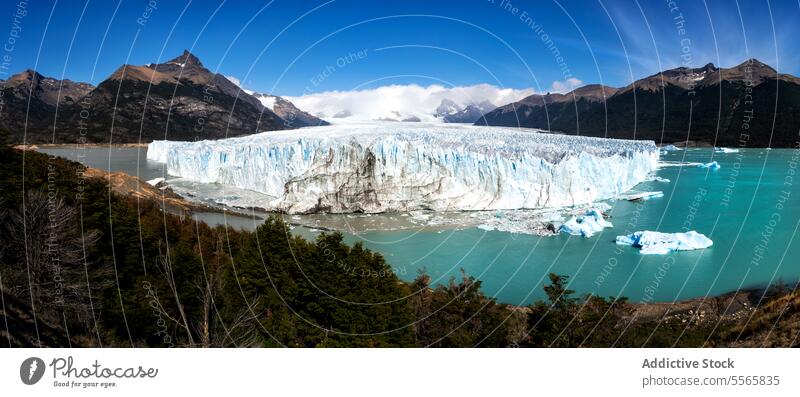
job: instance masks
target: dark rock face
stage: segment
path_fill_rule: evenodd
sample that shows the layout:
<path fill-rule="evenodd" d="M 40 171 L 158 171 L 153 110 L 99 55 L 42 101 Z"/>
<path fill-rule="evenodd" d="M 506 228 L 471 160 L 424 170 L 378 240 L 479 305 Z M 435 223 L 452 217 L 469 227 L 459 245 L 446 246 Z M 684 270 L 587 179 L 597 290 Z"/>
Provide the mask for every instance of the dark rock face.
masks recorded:
<path fill-rule="evenodd" d="M 583 87 L 567 94 L 533 95 L 518 102 L 503 106 L 487 114 L 475 125 L 516 126 L 544 129 L 572 134 L 629 139 L 647 139 L 659 142 L 703 141 L 717 146 L 776 147 L 791 147 L 796 145 L 800 123 L 800 78 L 779 74 L 772 68 L 756 60 L 752 59 L 732 68 L 722 69 L 709 64 L 701 68 L 678 68 L 647 77 L 620 89 L 595 85 Z"/>
<path fill-rule="evenodd" d="M 5 89 L 15 89 L 24 94 L 30 93 L 34 97 L 52 106 L 58 105 L 63 106 L 73 103 L 87 94 L 95 87 L 87 83 L 80 83 L 69 80 L 58 80 L 53 78 L 45 77 L 32 70 L 27 70 L 13 76 L 4 82 Z"/>
<path fill-rule="evenodd" d="M 253 97 L 259 99 L 264 106 L 272 111 L 283 120 L 284 127 L 288 129 L 315 126 L 320 126 L 329 125 L 329 123 L 321 119 L 299 109 L 291 102 L 279 96 L 259 93 L 252 93 Z"/>
<path fill-rule="evenodd" d="M 182 140 L 214 139 L 251 134 L 267 130 L 285 129 L 283 120 L 222 75 L 213 73 L 204 67 L 197 57 L 186 51 L 182 55 L 165 63 L 143 66 L 123 65 L 95 88 L 86 85 L 66 84 L 53 79 L 39 78 L 34 80 L 46 82 L 52 79 L 54 83 L 46 86 L 61 86 L 63 100 L 59 100 L 57 110 L 53 98 L 58 98 L 57 89 L 55 95 L 43 87 L 41 94 L 12 87 L 4 90 L 6 105 L 0 125 L 11 130 L 15 139 L 22 142 L 22 131 L 27 131 L 26 142 L 145 142 L 157 139 Z M 65 96 L 64 85 L 70 88 Z"/>
<path fill-rule="evenodd" d="M 454 116 L 445 118 L 445 122 L 458 123 L 476 123 L 480 125 L 485 125 L 485 123 L 481 123 L 483 115 L 491 111 L 497 107 L 487 101 L 468 105 Z"/>
<path fill-rule="evenodd" d="M 5 81 L 0 81 L 0 127 L 6 128 L 12 131 L 15 139 L 21 142 L 23 134 L 42 135 L 52 136 L 52 127 L 57 109 L 61 112 L 94 89 L 92 85 L 85 83 L 77 83 L 70 80 L 59 80 L 43 76 L 33 70 L 26 70 L 9 78 Z"/>

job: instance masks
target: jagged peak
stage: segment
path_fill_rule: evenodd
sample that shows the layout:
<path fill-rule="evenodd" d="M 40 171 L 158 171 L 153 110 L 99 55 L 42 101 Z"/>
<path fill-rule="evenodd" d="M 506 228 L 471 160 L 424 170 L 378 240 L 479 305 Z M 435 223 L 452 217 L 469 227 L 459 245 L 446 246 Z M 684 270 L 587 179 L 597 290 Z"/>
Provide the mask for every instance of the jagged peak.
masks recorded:
<path fill-rule="evenodd" d="M 167 74 L 159 72 L 149 67 L 124 64 L 119 67 L 109 76 L 107 80 L 138 80 L 152 83 L 153 84 L 157 84 L 161 82 L 176 82 L 176 80 L 171 76 Z"/>
<path fill-rule="evenodd" d="M 765 70 L 772 73 L 777 73 L 776 70 L 767 64 L 762 62 L 755 58 L 749 58 L 740 64 L 733 67 L 732 69 L 738 69 L 742 70 L 748 67 L 755 71 L 758 70 Z"/>
<path fill-rule="evenodd" d="M 717 68 L 713 63 L 709 62 L 700 69 L 711 70 L 716 70 Z"/>
<path fill-rule="evenodd" d="M 174 58 L 166 63 L 177 64 L 183 66 L 203 66 L 201 62 L 198 57 L 197 57 L 189 51 L 185 49 L 182 54 L 175 58 Z"/>

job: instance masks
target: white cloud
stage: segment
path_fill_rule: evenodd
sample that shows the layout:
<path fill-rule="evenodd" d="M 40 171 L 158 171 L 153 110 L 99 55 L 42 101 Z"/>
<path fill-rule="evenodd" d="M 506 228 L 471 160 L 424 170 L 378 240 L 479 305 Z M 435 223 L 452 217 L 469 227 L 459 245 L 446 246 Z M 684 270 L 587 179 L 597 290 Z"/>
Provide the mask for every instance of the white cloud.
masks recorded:
<path fill-rule="evenodd" d="M 571 91 L 583 85 L 583 81 L 582 80 L 572 77 L 564 81 L 554 81 L 551 86 L 552 92 L 561 93 L 566 93 Z"/>
<path fill-rule="evenodd" d="M 430 85 L 426 87 L 414 84 L 409 85 L 390 85 L 370 89 L 351 91 L 332 91 L 310 94 L 298 97 L 285 97 L 299 108 L 313 114 L 321 114 L 329 118 L 334 115 L 345 111 L 359 118 L 371 119 L 385 117 L 391 117 L 394 111 L 406 116 L 416 116 L 424 120 L 432 115 L 443 99 L 447 98 L 462 106 L 487 100 L 498 107 L 521 99 L 534 93 L 534 89 L 519 89 L 501 88 L 487 84 L 446 88 L 440 85 Z"/>

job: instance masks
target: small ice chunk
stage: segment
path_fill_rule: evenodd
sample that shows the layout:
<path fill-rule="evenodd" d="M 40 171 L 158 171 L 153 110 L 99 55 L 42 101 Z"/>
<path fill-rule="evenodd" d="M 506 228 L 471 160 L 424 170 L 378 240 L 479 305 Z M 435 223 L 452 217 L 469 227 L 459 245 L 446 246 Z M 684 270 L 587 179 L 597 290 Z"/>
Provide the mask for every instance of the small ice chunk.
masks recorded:
<path fill-rule="evenodd" d="M 715 161 L 713 161 L 709 163 L 701 163 L 697 165 L 698 167 L 702 168 L 706 168 L 715 169 L 715 170 L 720 168 L 720 165 Z"/>
<path fill-rule="evenodd" d="M 663 145 L 662 150 L 667 151 L 675 151 L 682 150 L 674 145 L 670 144 L 665 146 L 664 147 Z"/>
<path fill-rule="evenodd" d="M 659 161 L 658 164 L 658 168 L 673 167 L 686 167 L 690 166 L 694 167 L 698 167 L 703 165 L 703 163 L 691 162 L 669 161 Z"/>
<path fill-rule="evenodd" d="M 715 153 L 738 153 L 739 151 L 739 149 L 733 148 L 717 147 L 714 149 Z"/>
<path fill-rule="evenodd" d="M 670 179 L 665 178 L 658 176 L 650 176 L 645 180 L 648 181 L 658 182 L 665 183 L 669 183 L 670 181 Z"/>
<path fill-rule="evenodd" d="M 157 178 L 152 179 L 145 182 L 155 187 L 156 186 L 163 182 L 165 182 L 165 178 L 161 177 L 157 177 Z"/>
<path fill-rule="evenodd" d="M 633 193 L 623 196 L 624 199 L 630 201 L 643 201 L 648 200 L 654 198 L 658 198 L 663 197 L 663 191 L 653 191 L 651 192 L 639 192 Z"/>
<path fill-rule="evenodd" d="M 704 235 L 693 231 L 682 233 L 664 233 L 652 231 L 638 231 L 629 235 L 617 236 L 616 243 L 622 245 L 630 245 L 634 247 L 640 248 L 641 254 L 667 254 L 673 251 L 678 251 L 702 249 L 709 247 L 714 243 Z"/>
<path fill-rule="evenodd" d="M 613 208 L 611 205 L 606 202 L 595 202 L 597 203 L 593 203 L 593 208 L 605 214 L 605 213 L 609 211 Z"/>
<path fill-rule="evenodd" d="M 588 238 L 605 228 L 611 227 L 614 225 L 604 219 L 602 212 L 596 209 L 590 209 L 583 215 L 575 216 L 560 226 L 559 231 L 572 235 L 581 235 Z"/>

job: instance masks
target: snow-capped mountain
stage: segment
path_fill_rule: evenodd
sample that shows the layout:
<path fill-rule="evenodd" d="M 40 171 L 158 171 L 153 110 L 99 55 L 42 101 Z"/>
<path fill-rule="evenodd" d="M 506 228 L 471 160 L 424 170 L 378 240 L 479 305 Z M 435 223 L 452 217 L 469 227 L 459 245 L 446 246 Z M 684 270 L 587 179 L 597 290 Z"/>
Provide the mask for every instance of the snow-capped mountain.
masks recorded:
<path fill-rule="evenodd" d="M 401 122 L 421 122 L 422 120 L 419 116 L 414 114 L 408 113 L 402 113 L 398 111 L 392 111 L 387 114 L 373 118 L 373 121 L 378 121 Z M 430 121 L 429 119 L 425 121 Z"/>
<path fill-rule="evenodd" d="M 285 129 L 298 128 L 312 126 L 319 126 L 328 125 L 328 122 L 299 109 L 291 102 L 279 96 L 248 91 L 246 92 L 259 100 L 263 106 L 275 113 L 283 120 Z"/>
<path fill-rule="evenodd" d="M 447 123 L 479 123 L 479 119 L 485 114 L 495 109 L 497 107 L 488 101 L 474 102 L 462 107 L 452 100 L 445 98 L 436 109 L 434 116 Z"/>
<path fill-rule="evenodd" d="M 447 116 L 456 114 L 463 109 L 452 100 L 447 98 L 444 98 L 436 109 L 434 115 L 434 116 L 438 117 L 443 118 Z"/>
<path fill-rule="evenodd" d="M 434 123 L 439 121 L 437 118 L 430 114 L 415 112 L 387 111 L 387 112 L 367 114 L 354 114 L 347 109 L 344 109 L 332 115 L 327 115 L 324 113 L 318 113 L 317 116 L 328 120 L 332 123 L 338 124 L 343 123 L 360 123 L 383 122 L 429 122 Z"/>
<path fill-rule="evenodd" d="M 310 93 L 299 96 L 284 97 L 303 110 L 332 123 L 353 122 L 367 122 L 379 120 L 390 120 L 412 122 L 418 119 L 422 122 L 455 122 L 476 121 L 481 113 L 494 107 L 490 104 L 509 103 L 531 95 L 534 89 L 523 89 L 503 88 L 487 84 L 446 87 L 435 84 L 424 86 L 416 84 L 391 84 L 374 88 L 340 91 L 336 90 Z"/>

